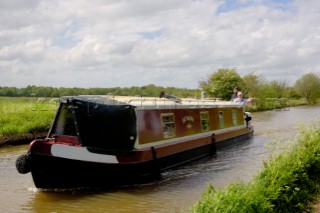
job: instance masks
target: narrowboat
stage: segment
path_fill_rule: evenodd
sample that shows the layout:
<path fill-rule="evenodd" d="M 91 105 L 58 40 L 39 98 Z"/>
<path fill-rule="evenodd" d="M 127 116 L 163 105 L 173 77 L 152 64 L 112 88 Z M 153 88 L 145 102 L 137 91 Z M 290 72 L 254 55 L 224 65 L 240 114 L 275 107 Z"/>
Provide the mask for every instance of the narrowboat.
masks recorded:
<path fill-rule="evenodd" d="M 18 172 L 23 174 L 31 172 L 35 186 L 40 188 L 110 187 L 144 182 L 160 176 L 163 171 L 206 156 L 215 155 L 216 150 L 231 145 L 249 138 L 253 135 L 254 128 L 251 124 L 251 117 L 246 113 L 243 105 L 231 102 L 201 99 L 180 99 L 170 96 L 163 95 L 158 98 L 150 97 L 104 96 L 70 96 L 61 98 L 60 104 L 46 139 L 37 139 L 31 142 L 27 153 L 17 158 L 16 165 Z"/>

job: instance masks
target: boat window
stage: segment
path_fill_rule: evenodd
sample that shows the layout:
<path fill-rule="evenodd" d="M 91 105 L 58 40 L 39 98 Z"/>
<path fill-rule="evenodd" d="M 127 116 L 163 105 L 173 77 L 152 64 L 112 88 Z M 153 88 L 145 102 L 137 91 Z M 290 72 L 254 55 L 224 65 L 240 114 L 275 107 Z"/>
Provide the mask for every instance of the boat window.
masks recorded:
<path fill-rule="evenodd" d="M 200 117 L 201 127 L 202 131 L 209 131 L 210 129 L 209 114 L 206 110 L 205 112 L 200 112 Z"/>
<path fill-rule="evenodd" d="M 219 117 L 219 122 L 220 128 L 224 128 L 224 124 L 223 111 L 219 111 L 218 113 Z"/>
<path fill-rule="evenodd" d="M 165 114 L 161 114 L 162 128 L 162 133 L 164 138 L 170 138 L 175 136 L 175 128 L 174 117 L 173 113 L 169 113 Z"/>
<path fill-rule="evenodd" d="M 65 135 L 76 136 L 76 130 L 74 122 L 74 117 L 71 108 L 64 104 L 63 104 L 59 110 L 51 132 L 51 134 L 61 135 Z"/>
<path fill-rule="evenodd" d="M 232 110 L 232 116 L 233 124 L 234 126 L 238 125 L 238 111 L 236 110 Z"/>

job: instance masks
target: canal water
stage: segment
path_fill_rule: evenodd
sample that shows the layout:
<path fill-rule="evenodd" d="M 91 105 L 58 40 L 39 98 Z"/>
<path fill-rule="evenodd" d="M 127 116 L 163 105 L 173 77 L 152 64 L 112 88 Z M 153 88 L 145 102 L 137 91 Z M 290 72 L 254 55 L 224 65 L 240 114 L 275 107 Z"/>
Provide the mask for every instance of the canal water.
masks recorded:
<path fill-rule="evenodd" d="M 0 212 L 12 213 L 23 212 L 29 213 L 33 212 L 38 213 L 49 212 L 53 213 L 72 212 L 83 212 L 87 213 L 108 212 L 180 212 L 183 210 L 187 210 L 200 198 L 208 183 L 221 188 L 225 186 L 229 183 L 241 180 L 247 182 L 262 168 L 262 160 L 267 158 L 270 151 L 267 147 L 271 144 L 286 144 L 294 139 L 299 132 L 299 126 L 303 124 L 309 124 L 315 119 L 320 117 L 320 107 L 307 107 L 305 106 L 292 108 L 288 111 L 272 111 L 253 113 L 253 120 L 255 127 L 255 133 L 253 138 L 236 145 L 217 152 L 217 157 L 213 158 L 203 159 L 175 170 L 171 170 L 164 173 L 162 179 L 148 184 L 125 187 L 115 190 L 101 190 L 97 189 L 89 190 L 80 189 L 65 191 L 42 191 L 35 188 L 30 174 L 22 175 L 17 172 L 15 168 L 15 161 L 18 156 L 25 153 L 27 149 L 27 145 L 0 148 Z"/>

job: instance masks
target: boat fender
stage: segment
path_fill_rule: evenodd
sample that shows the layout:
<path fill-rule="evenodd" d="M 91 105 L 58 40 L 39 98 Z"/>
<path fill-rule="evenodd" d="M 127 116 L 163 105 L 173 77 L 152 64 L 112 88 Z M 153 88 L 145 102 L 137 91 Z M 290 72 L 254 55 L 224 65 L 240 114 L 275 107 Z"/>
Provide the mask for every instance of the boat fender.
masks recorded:
<path fill-rule="evenodd" d="M 210 155 L 216 155 L 216 145 L 215 134 L 212 134 L 211 137 L 211 142 L 210 151 Z"/>
<path fill-rule="evenodd" d="M 161 172 L 159 164 L 158 165 L 157 154 L 156 149 L 153 147 L 151 147 L 152 154 L 153 158 L 153 163 L 154 169 L 153 173 L 157 176 L 159 177 L 161 176 Z"/>
<path fill-rule="evenodd" d="M 31 171 L 31 159 L 30 155 L 26 154 L 22 155 L 17 158 L 15 165 L 16 163 L 16 168 L 19 173 L 24 174 L 25 174 Z"/>
<path fill-rule="evenodd" d="M 245 119 L 247 127 L 249 126 L 249 121 L 253 119 L 249 116 L 246 116 Z"/>
<path fill-rule="evenodd" d="M 154 160 L 158 159 L 157 158 L 157 154 L 156 151 L 154 147 L 151 147 L 152 155 Z"/>

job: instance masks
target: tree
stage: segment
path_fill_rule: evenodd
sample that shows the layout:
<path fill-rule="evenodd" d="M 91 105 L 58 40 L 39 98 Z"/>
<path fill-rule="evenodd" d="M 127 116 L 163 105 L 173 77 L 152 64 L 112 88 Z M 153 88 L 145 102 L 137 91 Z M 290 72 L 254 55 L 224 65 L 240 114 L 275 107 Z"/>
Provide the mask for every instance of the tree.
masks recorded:
<path fill-rule="evenodd" d="M 289 97 L 289 91 L 288 82 L 285 80 L 279 80 L 267 81 L 265 80 L 263 75 L 256 75 L 256 74 L 252 72 L 242 77 L 244 84 L 245 88 L 242 90 L 248 93 L 251 97 L 263 99 L 266 98 L 280 98 Z"/>
<path fill-rule="evenodd" d="M 210 96 L 221 98 L 225 100 L 230 100 L 231 95 L 234 87 L 239 87 L 240 91 L 243 86 L 243 81 L 241 77 L 237 72 L 235 69 L 219 69 L 211 75 L 207 81 L 204 80 L 199 82 L 201 88 Z"/>
<path fill-rule="evenodd" d="M 320 80 L 319 76 L 313 73 L 310 73 L 303 75 L 301 78 L 296 81 L 295 86 L 294 86 L 298 94 L 299 94 L 306 99 L 308 105 L 309 104 L 310 105 L 318 103 L 317 102 L 317 100 L 320 96 Z"/>
<path fill-rule="evenodd" d="M 289 86 L 286 90 L 286 94 L 284 95 L 288 98 L 293 99 L 299 99 L 301 98 L 301 94 L 300 96 L 292 85 L 290 88 Z"/>
<path fill-rule="evenodd" d="M 262 75 L 258 75 L 253 72 L 250 73 L 242 77 L 244 85 L 244 86 L 243 90 L 244 94 L 248 94 L 252 97 L 256 97 L 256 98 L 261 96 L 263 91 L 261 91 L 261 87 L 265 82 L 264 78 Z"/>
<path fill-rule="evenodd" d="M 274 80 L 269 83 L 271 89 L 273 93 L 274 98 L 284 98 L 287 90 L 288 90 L 288 86 L 287 86 L 288 84 L 286 80 Z"/>

